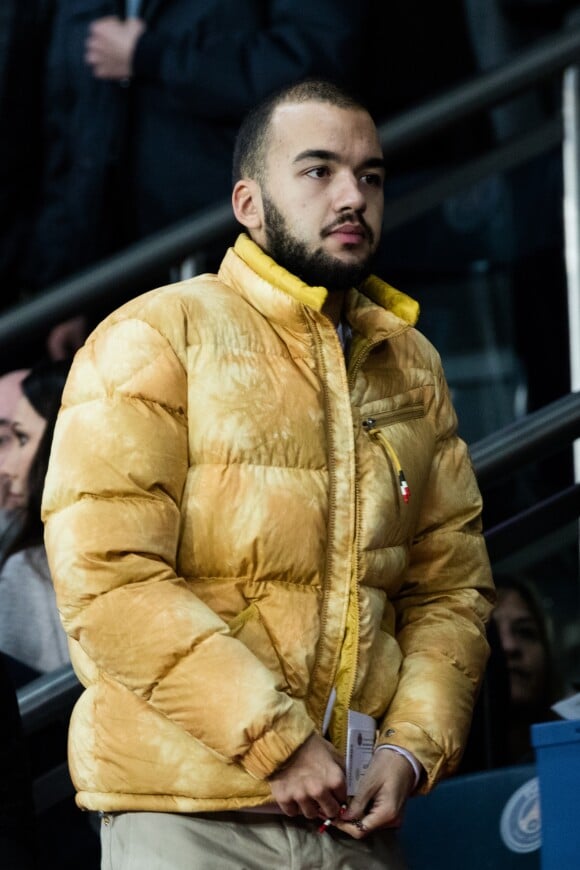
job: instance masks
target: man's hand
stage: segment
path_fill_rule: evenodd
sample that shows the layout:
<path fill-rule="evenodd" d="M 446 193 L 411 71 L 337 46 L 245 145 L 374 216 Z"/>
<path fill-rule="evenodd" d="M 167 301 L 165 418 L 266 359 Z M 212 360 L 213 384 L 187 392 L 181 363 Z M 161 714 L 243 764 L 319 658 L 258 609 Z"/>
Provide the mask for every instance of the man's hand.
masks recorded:
<path fill-rule="evenodd" d="M 301 814 L 310 819 L 322 818 L 334 818 L 339 814 L 341 805 L 346 800 L 346 784 L 342 760 L 333 746 L 317 734 L 312 734 L 294 754 L 284 768 L 271 776 L 269 780 L 274 798 L 284 813 L 289 816 L 295 816 Z"/>
<path fill-rule="evenodd" d="M 414 786 L 415 774 L 408 760 L 398 753 L 390 750 L 382 750 L 374 754 L 368 769 L 361 781 L 356 795 L 351 801 L 347 810 L 333 824 L 356 839 L 361 839 L 369 833 L 380 828 L 400 826 L 405 804 Z M 347 820 L 358 820 L 358 826 Z"/>
<path fill-rule="evenodd" d="M 146 28 L 145 22 L 137 18 L 122 20 L 115 16 L 107 16 L 92 22 L 89 28 L 89 34 L 85 46 L 85 60 L 92 69 L 95 78 L 115 80 L 127 79 L 131 76 L 134 51 L 138 40 Z"/>

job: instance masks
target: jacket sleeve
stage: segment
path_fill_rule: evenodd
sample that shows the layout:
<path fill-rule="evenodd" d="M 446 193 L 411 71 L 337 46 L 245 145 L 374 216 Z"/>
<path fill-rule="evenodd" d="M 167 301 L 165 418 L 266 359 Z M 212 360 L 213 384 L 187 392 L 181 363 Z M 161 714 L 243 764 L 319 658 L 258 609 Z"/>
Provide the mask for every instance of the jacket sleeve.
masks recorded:
<path fill-rule="evenodd" d="M 66 388 L 54 438 L 43 503 L 47 550 L 64 627 L 93 665 L 80 676 L 84 681 L 113 680 L 153 706 L 224 759 L 241 764 L 254 778 L 267 778 L 315 729 L 302 704 L 278 689 L 274 676 L 242 643 L 230 635 L 227 624 L 205 605 L 178 573 L 176 563 L 182 518 L 180 509 L 188 474 L 187 379 L 184 367 L 167 338 L 143 320 L 127 319 L 98 330 L 76 357 Z"/>
<path fill-rule="evenodd" d="M 397 624 L 397 637 L 403 656 L 399 685 L 381 728 L 379 743 L 399 744 L 414 753 L 428 774 L 423 789 L 429 789 L 439 778 L 452 772 L 460 761 L 489 651 L 485 633 L 485 625 L 494 602 L 494 588 L 484 539 L 481 532 L 481 498 L 466 445 L 456 434 L 456 418 L 442 371 L 438 366 L 436 397 L 433 410 L 436 444 L 428 485 L 424 494 L 418 531 L 411 546 L 409 567 L 404 583 L 394 601 Z"/>
<path fill-rule="evenodd" d="M 155 29 L 154 22 L 138 41 L 133 61 L 134 76 L 138 79 L 164 85 L 168 95 L 184 112 L 208 119 L 240 119 L 246 111 L 268 94 L 280 87 L 308 76 L 320 76 L 350 83 L 359 59 L 369 0 L 351 4 L 348 0 L 317 0 L 303 5 L 291 0 L 275 0 L 267 3 L 266 22 L 261 28 L 249 27 L 244 21 L 243 5 L 239 4 L 236 21 L 239 27 L 209 27 L 205 20 L 180 34 L 170 35 Z"/>

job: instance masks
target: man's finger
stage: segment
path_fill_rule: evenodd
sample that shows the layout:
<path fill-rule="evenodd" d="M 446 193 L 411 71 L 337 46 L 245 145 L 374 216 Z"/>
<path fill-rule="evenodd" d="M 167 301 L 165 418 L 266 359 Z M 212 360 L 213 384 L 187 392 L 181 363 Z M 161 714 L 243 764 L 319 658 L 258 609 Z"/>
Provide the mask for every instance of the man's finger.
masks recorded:
<path fill-rule="evenodd" d="M 333 793 L 328 793 L 327 795 L 321 796 L 318 800 L 318 814 L 325 818 L 333 819 L 339 815 L 342 803 L 340 798 L 337 798 Z"/>
<path fill-rule="evenodd" d="M 338 818 L 333 820 L 333 826 L 352 837 L 354 839 L 362 839 L 366 836 L 368 832 L 362 820 L 353 820 L 349 822 L 345 822 Z"/>
<path fill-rule="evenodd" d="M 309 798 L 304 798 L 300 804 L 300 808 L 302 815 L 309 819 L 315 819 L 319 818 L 321 809 L 319 805 L 316 801 Z"/>
<path fill-rule="evenodd" d="M 300 806 L 293 800 L 283 801 L 278 800 L 278 805 L 285 816 L 294 817 L 301 814 Z"/>
<path fill-rule="evenodd" d="M 366 808 L 373 796 L 374 790 L 370 788 L 365 790 L 364 785 L 364 780 L 362 781 L 362 787 L 357 794 L 352 799 L 349 804 L 347 809 L 344 814 L 345 820 L 355 820 L 362 819 L 365 814 Z"/>

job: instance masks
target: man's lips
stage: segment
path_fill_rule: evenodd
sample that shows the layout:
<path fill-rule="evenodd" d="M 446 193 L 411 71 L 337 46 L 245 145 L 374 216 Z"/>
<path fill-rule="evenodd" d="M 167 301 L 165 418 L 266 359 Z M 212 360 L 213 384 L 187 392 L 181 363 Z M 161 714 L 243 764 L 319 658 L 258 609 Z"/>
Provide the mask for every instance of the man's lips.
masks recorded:
<path fill-rule="evenodd" d="M 328 235 L 331 235 L 341 241 L 347 243 L 355 244 L 368 238 L 368 234 L 365 228 L 359 224 L 343 224 L 328 231 Z"/>

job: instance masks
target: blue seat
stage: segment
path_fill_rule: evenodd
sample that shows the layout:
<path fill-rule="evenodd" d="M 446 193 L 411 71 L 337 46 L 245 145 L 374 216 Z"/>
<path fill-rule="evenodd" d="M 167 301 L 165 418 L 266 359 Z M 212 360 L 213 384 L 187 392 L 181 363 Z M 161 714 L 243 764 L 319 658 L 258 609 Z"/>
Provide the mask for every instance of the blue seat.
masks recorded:
<path fill-rule="evenodd" d="M 400 838 L 410 870 L 503 870 L 507 868 L 539 868 L 541 831 L 536 766 L 531 764 L 454 777 L 441 783 L 429 795 L 413 797 L 408 803 Z"/>

